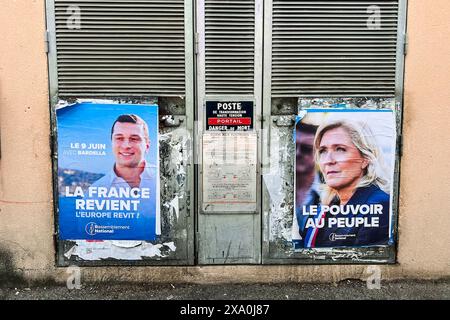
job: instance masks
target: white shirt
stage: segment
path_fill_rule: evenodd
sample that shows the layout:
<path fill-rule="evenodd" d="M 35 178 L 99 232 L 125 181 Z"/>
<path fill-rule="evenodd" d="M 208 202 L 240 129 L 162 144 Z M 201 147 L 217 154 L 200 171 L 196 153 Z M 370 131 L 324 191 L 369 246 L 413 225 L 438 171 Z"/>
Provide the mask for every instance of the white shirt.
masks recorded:
<path fill-rule="evenodd" d="M 113 187 L 120 188 L 130 188 L 130 185 L 121 177 L 117 176 L 114 167 L 104 176 L 92 184 L 91 187 L 104 187 L 109 188 Z M 155 174 L 158 171 L 151 167 L 146 167 L 140 176 L 141 182 L 140 180 L 139 188 L 154 188 L 155 186 L 154 179 L 156 179 Z M 102 247 L 107 242 L 111 242 L 112 245 L 125 248 L 131 248 L 142 244 L 142 241 L 130 240 L 104 240 L 89 244 L 91 247 L 97 243 Z M 159 178 L 157 176 L 155 194 L 157 200 L 155 206 L 156 210 L 155 217 L 155 234 L 160 235 L 161 233 L 160 212 L 159 193 L 160 195 Z M 85 245 L 87 241 L 85 240 L 77 240 L 77 245 Z"/>

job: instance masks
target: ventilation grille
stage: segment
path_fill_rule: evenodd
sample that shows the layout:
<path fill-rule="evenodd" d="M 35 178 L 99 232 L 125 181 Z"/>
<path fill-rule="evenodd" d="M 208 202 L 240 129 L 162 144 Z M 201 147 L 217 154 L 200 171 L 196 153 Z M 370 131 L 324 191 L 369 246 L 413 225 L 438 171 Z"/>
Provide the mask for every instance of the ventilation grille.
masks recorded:
<path fill-rule="evenodd" d="M 395 96 L 398 1 L 363 1 L 359 0 L 345 1 L 330 0 L 324 1 L 301 1 L 273 0 L 272 33 L 272 97 L 304 96 L 309 97 L 334 96 Z M 369 6 L 377 5 L 381 11 L 381 30 L 368 29 L 367 21 L 375 12 L 367 12 Z"/>
<path fill-rule="evenodd" d="M 55 0 L 58 88 L 60 96 L 140 96 L 145 95 L 168 96 L 179 96 L 185 94 L 184 14 L 184 0 L 75 0 L 69 1 Z M 70 23 L 76 22 L 76 6 L 80 9 L 81 29 L 72 29 L 75 25 Z"/>
<path fill-rule="evenodd" d="M 255 11 L 255 0 L 205 0 L 205 93 L 219 95 L 254 94 L 254 87 Z"/>

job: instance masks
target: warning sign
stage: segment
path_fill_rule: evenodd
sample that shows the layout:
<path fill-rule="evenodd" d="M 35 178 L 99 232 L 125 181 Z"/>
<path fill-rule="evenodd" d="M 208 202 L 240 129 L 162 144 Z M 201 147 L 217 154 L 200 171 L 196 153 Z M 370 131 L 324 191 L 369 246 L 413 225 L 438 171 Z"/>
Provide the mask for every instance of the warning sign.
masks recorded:
<path fill-rule="evenodd" d="M 248 131 L 253 130 L 253 110 L 254 106 L 253 101 L 243 101 L 239 102 L 233 101 L 206 101 L 206 131 Z"/>

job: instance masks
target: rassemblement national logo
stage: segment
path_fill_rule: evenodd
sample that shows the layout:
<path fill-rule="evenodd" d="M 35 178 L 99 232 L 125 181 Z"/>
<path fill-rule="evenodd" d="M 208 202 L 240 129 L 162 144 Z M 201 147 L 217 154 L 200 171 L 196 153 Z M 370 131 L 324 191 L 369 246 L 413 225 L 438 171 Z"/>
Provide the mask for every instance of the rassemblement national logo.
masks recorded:
<path fill-rule="evenodd" d="M 87 234 L 91 235 L 92 236 L 96 234 L 96 225 L 97 227 L 96 223 L 92 222 L 91 222 L 87 224 L 85 229 Z"/>

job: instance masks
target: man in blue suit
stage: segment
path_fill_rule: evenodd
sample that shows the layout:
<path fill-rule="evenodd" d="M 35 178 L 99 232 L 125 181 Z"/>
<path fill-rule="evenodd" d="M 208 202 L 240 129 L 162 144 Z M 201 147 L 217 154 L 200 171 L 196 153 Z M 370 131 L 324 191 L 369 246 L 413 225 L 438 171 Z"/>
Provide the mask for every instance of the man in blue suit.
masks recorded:
<path fill-rule="evenodd" d="M 296 204 L 294 218 L 293 222 L 292 237 L 294 249 L 298 249 L 303 248 L 305 243 L 306 229 L 305 230 L 306 217 L 302 213 L 303 206 L 317 205 L 320 204 L 320 198 L 318 190 L 319 183 L 319 178 L 315 168 L 314 156 L 313 151 L 313 146 L 315 134 L 318 127 L 314 125 L 305 123 L 298 122 L 296 128 L 295 136 L 296 144 Z"/>

